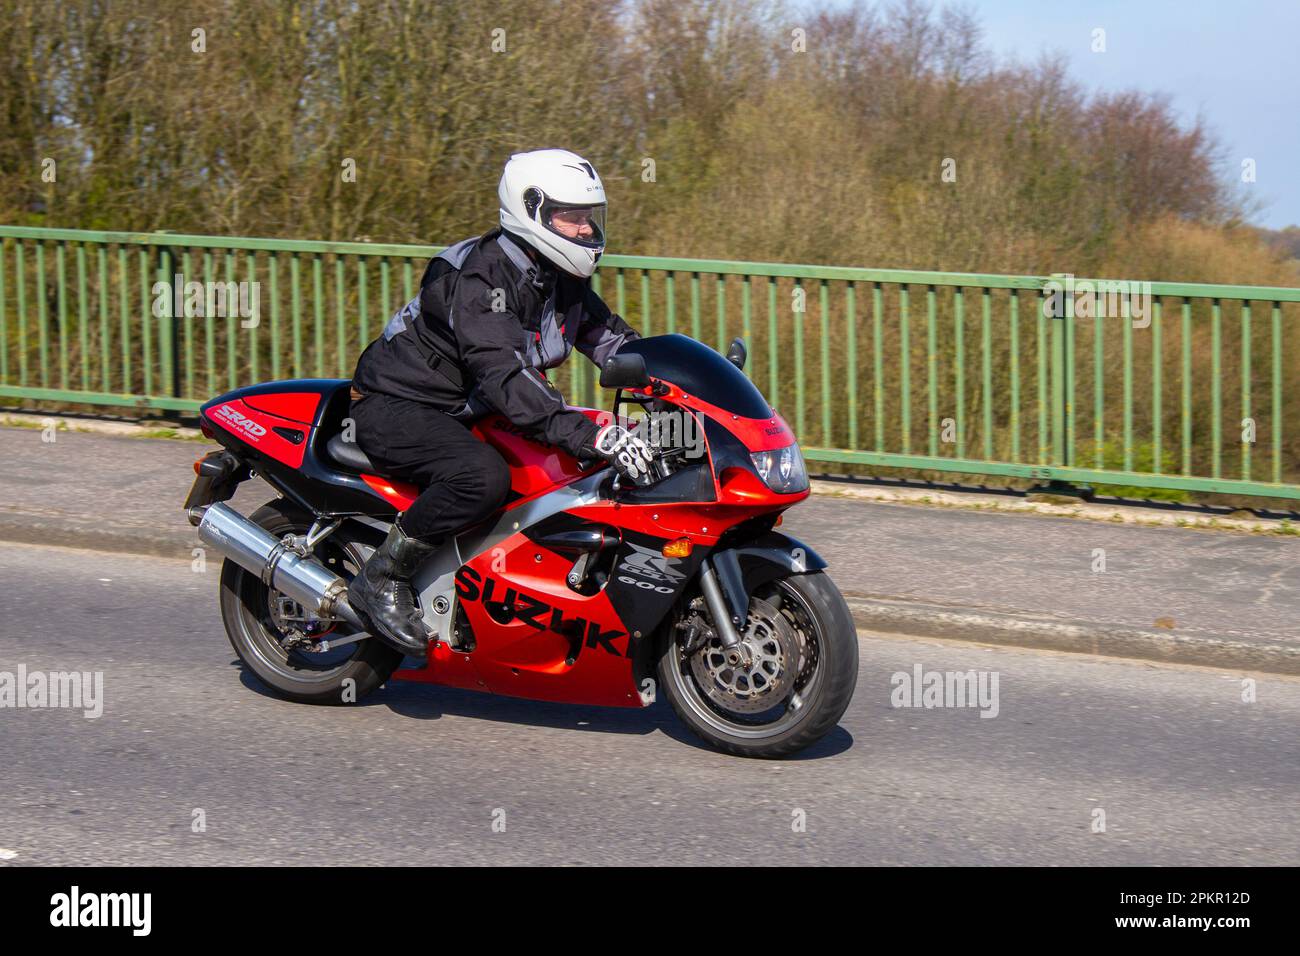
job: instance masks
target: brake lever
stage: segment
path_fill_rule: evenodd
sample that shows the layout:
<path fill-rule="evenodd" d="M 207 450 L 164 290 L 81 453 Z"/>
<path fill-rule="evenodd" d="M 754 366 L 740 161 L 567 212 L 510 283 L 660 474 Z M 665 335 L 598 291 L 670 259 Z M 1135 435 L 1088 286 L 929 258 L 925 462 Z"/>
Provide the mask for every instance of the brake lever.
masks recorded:
<path fill-rule="evenodd" d="M 611 492 L 616 497 L 621 491 L 625 490 L 621 482 L 622 476 L 615 468 L 613 480 L 611 486 Z M 631 486 L 630 490 L 634 491 L 640 488 L 647 488 L 652 486 L 658 480 L 662 480 L 664 476 L 658 478 L 643 486 L 635 483 Z"/>

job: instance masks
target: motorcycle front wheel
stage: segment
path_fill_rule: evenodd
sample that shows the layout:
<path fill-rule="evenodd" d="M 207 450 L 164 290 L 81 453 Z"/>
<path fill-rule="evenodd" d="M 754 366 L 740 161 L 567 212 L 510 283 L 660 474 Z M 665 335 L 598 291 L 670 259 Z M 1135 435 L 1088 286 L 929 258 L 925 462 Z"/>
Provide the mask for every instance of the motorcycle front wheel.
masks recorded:
<path fill-rule="evenodd" d="M 685 646 L 689 631 L 677 625 L 686 609 L 669 620 L 658 665 L 658 681 L 677 715 L 697 735 L 715 748 L 741 757 L 786 758 L 816 742 L 834 728 L 852 700 L 858 673 L 857 631 L 842 595 L 826 574 L 820 571 L 779 578 L 760 587 L 751 596 L 749 618 L 739 636 L 748 653 L 740 656 L 724 648 L 715 635 L 690 648 Z"/>

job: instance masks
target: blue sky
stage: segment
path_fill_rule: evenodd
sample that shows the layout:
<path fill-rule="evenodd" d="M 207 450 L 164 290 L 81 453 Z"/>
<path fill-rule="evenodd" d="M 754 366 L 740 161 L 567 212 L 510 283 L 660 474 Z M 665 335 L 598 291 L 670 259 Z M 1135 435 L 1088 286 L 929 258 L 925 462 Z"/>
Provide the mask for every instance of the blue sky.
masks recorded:
<path fill-rule="evenodd" d="M 1069 62 L 1069 74 L 1088 89 L 1161 91 L 1170 94 L 1173 107 L 1186 122 L 1200 115 L 1227 152 L 1222 174 L 1239 181 L 1243 158 L 1256 160 L 1256 183 L 1242 186 L 1250 197 L 1268 204 L 1252 218 L 1256 224 L 1274 228 L 1300 223 L 1300 0 L 1026 0 L 966 0 L 985 30 L 985 44 L 1001 59 L 1035 60 L 1043 53 L 1057 52 Z M 1106 53 L 1092 53 L 1092 31 L 1099 27 L 1105 29 Z M 840 0 L 836 5 L 849 6 L 853 0 Z"/>

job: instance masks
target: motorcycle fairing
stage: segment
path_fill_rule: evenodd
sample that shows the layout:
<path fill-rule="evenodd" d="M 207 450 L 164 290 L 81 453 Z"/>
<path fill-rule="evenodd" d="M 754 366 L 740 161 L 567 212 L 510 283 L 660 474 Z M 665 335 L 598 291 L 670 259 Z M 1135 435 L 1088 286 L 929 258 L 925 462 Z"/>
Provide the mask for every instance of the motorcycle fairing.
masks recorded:
<path fill-rule="evenodd" d="M 422 564 L 413 578 L 413 584 L 424 612 L 425 623 L 443 640 L 448 642 L 455 616 L 457 599 L 455 577 L 457 570 L 475 556 L 487 553 L 515 536 L 523 537 L 520 532 L 551 516 L 577 506 L 599 500 L 599 485 L 603 475 L 595 474 L 557 489 L 496 517 L 495 521 L 478 525 L 450 539 Z M 439 614 L 435 609 L 445 603 L 446 610 Z"/>
<path fill-rule="evenodd" d="M 508 507 L 516 507 L 521 499 L 527 499 L 604 466 L 605 462 L 597 462 L 584 469 L 574 458 L 555 447 L 535 439 L 500 414 L 492 414 L 474 423 L 471 430 L 481 439 L 495 448 L 510 467 L 512 492 L 519 498 Z M 595 420 L 599 413 L 593 409 L 579 409 Z"/>
<path fill-rule="evenodd" d="M 394 677 L 544 700 L 593 702 L 613 706 L 644 706 L 653 698 L 643 696 L 639 683 L 650 638 L 709 552 L 709 546 L 735 522 L 752 517 L 752 510 L 733 509 L 701 515 L 696 505 L 630 505 L 610 497 L 608 472 L 602 470 L 535 498 L 451 540 L 422 565 L 414 579 L 425 621 L 440 639 L 423 668 L 398 671 Z M 541 523 L 563 520 L 618 529 L 621 537 L 604 587 L 592 594 L 579 594 L 565 583 L 574 558 L 538 543 L 528 536 Z M 469 655 L 448 646 L 459 607 L 474 633 L 475 647 Z M 685 528 L 691 528 L 696 542 L 691 554 L 682 558 L 664 558 L 662 548 Z"/>
<path fill-rule="evenodd" d="M 633 673 L 634 640 L 604 590 L 588 596 L 572 591 L 564 582 L 571 560 L 530 540 L 524 532 L 554 515 L 601 500 L 601 486 L 609 475 L 597 472 L 501 513 L 493 524 L 477 527 L 448 541 L 420 567 L 413 580 L 426 623 L 440 637 L 424 668 L 397 671 L 394 678 L 452 685 L 535 699 L 561 701 L 577 699 L 614 706 L 643 706 Z M 450 634 L 459 607 L 474 631 L 475 647 L 469 655 L 450 647 Z"/>
<path fill-rule="evenodd" d="M 204 407 L 204 411 L 211 423 L 265 457 L 293 469 L 300 468 L 304 459 L 306 433 L 302 423 L 262 411 L 237 398 L 231 398 L 225 401 L 218 401 Z"/>
<path fill-rule="evenodd" d="M 343 468 L 331 459 L 325 447 L 328 439 L 339 432 L 349 406 L 349 381 L 333 379 L 302 379 L 273 382 L 243 387 L 214 398 L 202 406 L 199 414 L 214 438 L 263 476 L 275 489 L 301 507 L 323 517 L 359 515 L 393 518 L 399 509 L 384 493 L 368 484 L 363 475 Z M 227 404 L 288 447 L 279 445 L 261 435 L 253 436 L 228 415 L 217 417 L 218 409 Z M 305 416 L 312 394 L 318 398 L 310 425 L 262 409 L 275 407 L 286 414 Z M 398 482 L 381 479 L 397 493 L 415 490 Z M 289 442 L 276 428 L 303 436 L 299 443 Z"/>
<path fill-rule="evenodd" d="M 244 399 L 249 406 L 267 413 L 309 425 L 314 424 L 321 401 L 321 394 L 317 391 L 262 391 L 245 393 Z"/>

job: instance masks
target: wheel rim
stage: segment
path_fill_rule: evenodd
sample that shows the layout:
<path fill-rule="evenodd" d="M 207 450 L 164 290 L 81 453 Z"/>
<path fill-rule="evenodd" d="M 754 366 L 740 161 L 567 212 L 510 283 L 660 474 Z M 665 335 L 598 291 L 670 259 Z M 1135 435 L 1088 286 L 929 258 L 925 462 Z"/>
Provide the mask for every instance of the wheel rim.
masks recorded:
<path fill-rule="evenodd" d="M 792 691 L 799 664 L 800 649 L 793 629 L 776 605 L 755 597 L 751 602 L 749 618 L 741 636 L 741 647 L 729 651 L 716 636 L 688 658 L 692 675 L 697 686 L 715 707 L 746 715 L 760 714 L 772 708 Z"/>
<path fill-rule="evenodd" d="M 351 662 L 363 647 L 364 641 L 323 652 L 313 652 L 297 649 L 286 649 L 284 642 L 290 636 L 288 626 L 297 622 L 293 618 L 303 610 L 291 599 L 245 571 L 240 616 L 248 650 L 263 666 L 284 679 L 299 683 L 328 684 L 335 682 L 339 672 Z M 319 544 L 313 554 L 322 564 L 348 581 L 359 571 L 364 559 L 354 544 L 330 538 Z M 306 627 L 319 639 L 340 639 L 356 633 L 356 629 L 345 622 L 326 622 L 319 629 Z M 292 533 L 302 534 L 307 529 L 295 528 Z"/>
<path fill-rule="evenodd" d="M 688 657 L 683 652 L 679 636 L 674 643 L 674 666 L 668 671 L 686 705 L 703 723 L 724 734 L 750 739 L 770 738 L 786 732 L 803 719 L 822 682 L 822 649 L 826 642 L 807 599 L 785 581 L 778 581 L 751 597 L 749 618 L 741 634 L 742 642 L 750 647 L 751 662 L 742 665 L 728 659 L 716 637 Z"/>

